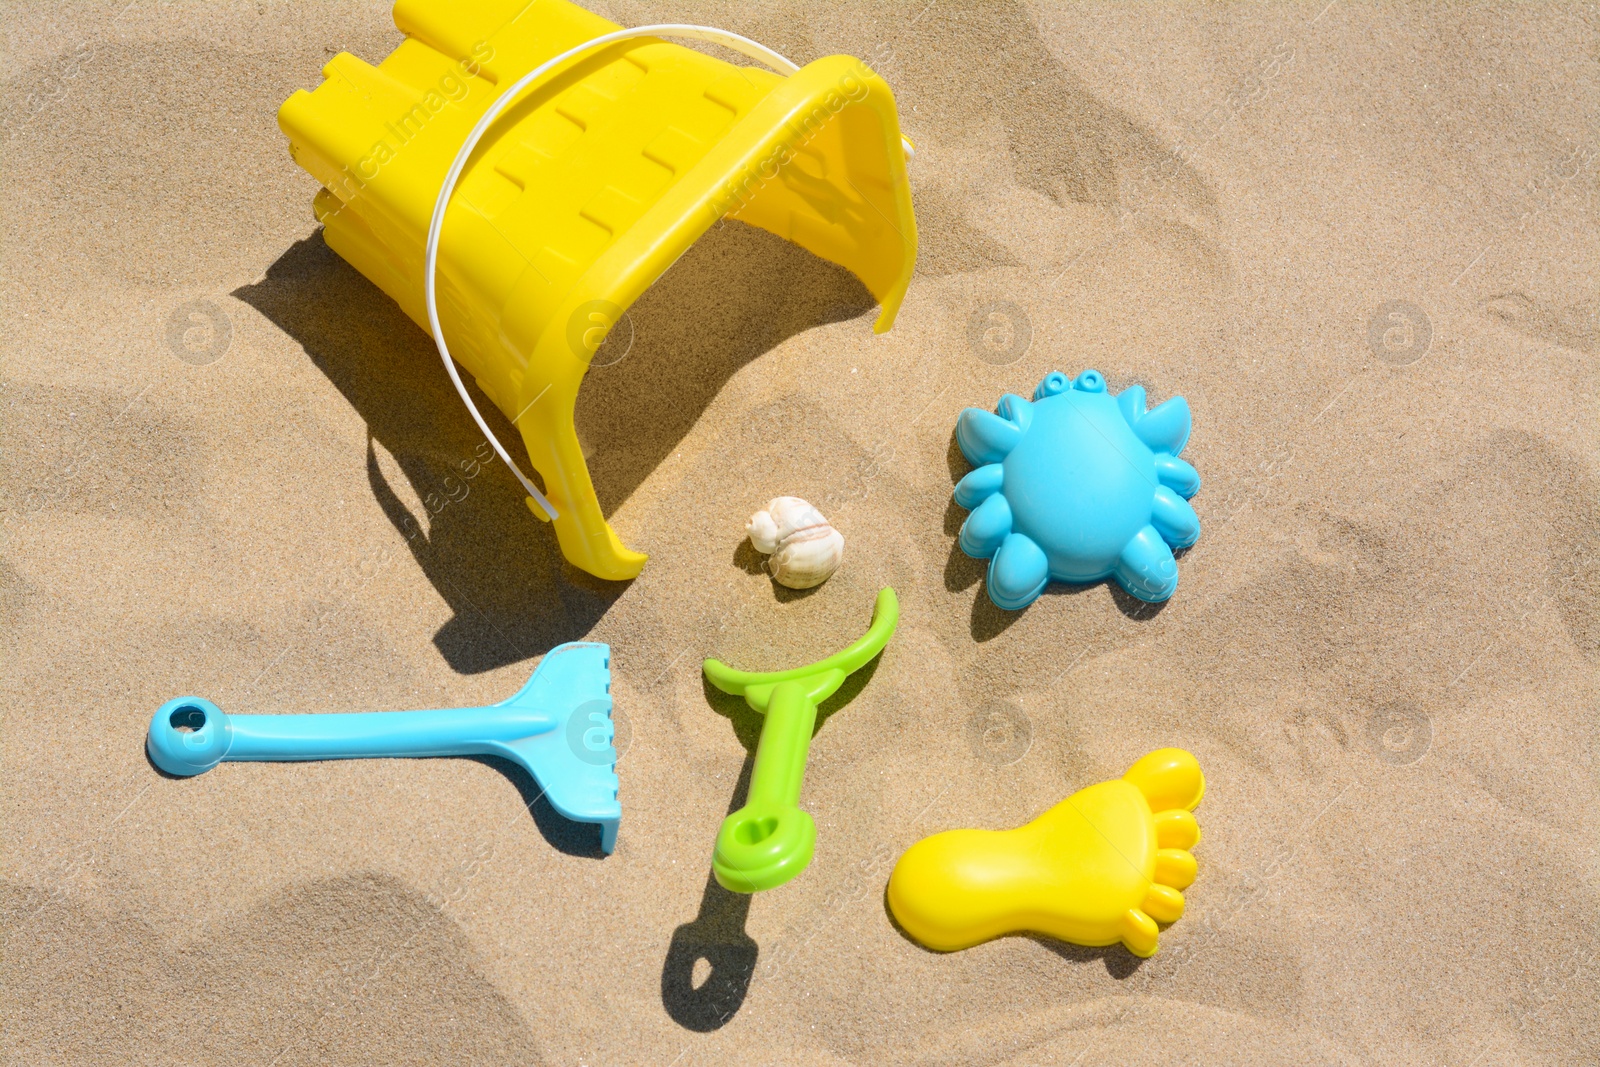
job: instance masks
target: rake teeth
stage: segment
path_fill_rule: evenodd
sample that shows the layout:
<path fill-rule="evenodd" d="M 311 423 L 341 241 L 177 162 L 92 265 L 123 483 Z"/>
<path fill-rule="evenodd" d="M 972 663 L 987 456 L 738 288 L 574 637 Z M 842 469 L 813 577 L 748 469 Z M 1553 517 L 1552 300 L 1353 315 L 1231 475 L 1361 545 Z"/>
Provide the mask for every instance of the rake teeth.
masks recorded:
<path fill-rule="evenodd" d="M 525 688 L 507 703 L 532 705 L 555 717 L 555 729 L 506 744 L 508 755 L 523 765 L 536 780 L 553 807 L 566 818 L 600 826 L 602 851 L 613 852 L 620 816 L 612 699 L 610 695 L 609 648 L 603 644 L 585 642 L 561 645 L 547 655 Z"/>

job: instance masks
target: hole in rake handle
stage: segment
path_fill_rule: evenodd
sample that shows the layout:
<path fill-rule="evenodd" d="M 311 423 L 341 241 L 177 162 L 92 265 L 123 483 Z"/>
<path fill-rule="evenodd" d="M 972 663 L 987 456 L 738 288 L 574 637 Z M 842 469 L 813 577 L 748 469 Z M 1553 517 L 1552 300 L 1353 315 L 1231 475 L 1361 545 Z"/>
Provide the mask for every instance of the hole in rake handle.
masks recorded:
<path fill-rule="evenodd" d="M 198 732 L 204 728 L 207 720 L 205 711 L 197 706 L 185 705 L 174 710 L 169 717 L 169 724 L 176 731 L 180 733 L 193 733 Z"/>

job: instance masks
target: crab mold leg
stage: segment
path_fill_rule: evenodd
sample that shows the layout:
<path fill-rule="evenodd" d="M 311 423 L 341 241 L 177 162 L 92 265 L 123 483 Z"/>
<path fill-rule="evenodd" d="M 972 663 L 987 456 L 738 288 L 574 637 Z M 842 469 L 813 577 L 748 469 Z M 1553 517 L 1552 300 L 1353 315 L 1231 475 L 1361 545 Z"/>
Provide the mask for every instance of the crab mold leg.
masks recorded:
<path fill-rule="evenodd" d="M 1142 387 L 1133 386 L 1118 396 L 1119 404 L 1136 435 L 1153 451 L 1174 456 L 1181 452 L 1189 437 L 1192 425 L 1192 418 L 1186 399 L 1180 396 L 1171 398 L 1150 411 L 1137 411 L 1143 408 L 1144 400 Z M 1140 393 L 1129 403 L 1122 399 L 1136 390 Z M 1130 409 L 1137 412 L 1130 416 Z"/>
<path fill-rule="evenodd" d="M 1003 482 L 1004 467 L 998 463 L 991 463 L 977 468 L 961 479 L 954 491 L 954 499 L 962 508 L 973 509 L 990 497 L 1000 492 Z"/>
<path fill-rule="evenodd" d="M 1187 499 L 1197 492 L 1201 483 L 1200 476 L 1193 466 L 1180 458 L 1164 454 L 1156 454 L 1155 459 L 1155 472 L 1159 482 Z"/>
<path fill-rule="evenodd" d="M 1009 504 L 1003 494 L 995 493 L 982 502 L 968 517 L 962 526 L 959 538 L 960 547 L 966 554 L 975 558 L 988 558 L 995 555 L 1011 532 L 1012 516 Z"/>
<path fill-rule="evenodd" d="M 1154 490 L 1151 523 L 1169 545 L 1175 548 L 1184 548 L 1194 544 L 1200 533 L 1199 519 L 1191 505 L 1176 492 L 1164 485 L 1160 485 Z"/>
<path fill-rule="evenodd" d="M 1113 572 L 1116 579 L 1128 593 L 1149 603 L 1167 600 L 1176 589 L 1178 576 L 1176 562 L 1167 543 L 1155 527 L 1146 525 L 1124 547 Z"/>
<path fill-rule="evenodd" d="M 1049 564 L 1044 552 L 1028 537 L 1019 533 L 1013 533 L 1006 537 L 996 553 L 988 571 L 987 590 L 992 601 L 1004 610 L 1017 610 L 1028 605 L 1040 595 L 1049 579 Z"/>
<path fill-rule="evenodd" d="M 975 465 L 995 463 L 1005 458 L 1021 439 L 1023 431 L 1014 423 L 993 413 L 975 408 L 967 408 L 962 412 L 957 424 L 957 442 L 964 456 Z"/>

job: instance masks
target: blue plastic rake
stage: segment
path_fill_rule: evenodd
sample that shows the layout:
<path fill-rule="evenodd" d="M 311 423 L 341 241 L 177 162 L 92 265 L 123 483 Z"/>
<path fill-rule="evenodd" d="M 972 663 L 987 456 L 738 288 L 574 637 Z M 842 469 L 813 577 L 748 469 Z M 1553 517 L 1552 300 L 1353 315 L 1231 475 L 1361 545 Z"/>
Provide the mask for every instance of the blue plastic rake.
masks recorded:
<path fill-rule="evenodd" d="M 151 759 L 162 771 L 179 776 L 199 775 L 223 761 L 294 761 L 333 759 L 488 755 L 509 759 L 527 770 L 559 813 L 569 819 L 599 825 L 603 852 L 613 852 L 620 820 L 610 695 L 609 646 L 599 643 L 567 643 L 549 651 L 519 693 L 493 706 L 425 711 L 231 716 L 203 697 L 182 697 L 163 704 L 152 718 L 146 745 Z"/>

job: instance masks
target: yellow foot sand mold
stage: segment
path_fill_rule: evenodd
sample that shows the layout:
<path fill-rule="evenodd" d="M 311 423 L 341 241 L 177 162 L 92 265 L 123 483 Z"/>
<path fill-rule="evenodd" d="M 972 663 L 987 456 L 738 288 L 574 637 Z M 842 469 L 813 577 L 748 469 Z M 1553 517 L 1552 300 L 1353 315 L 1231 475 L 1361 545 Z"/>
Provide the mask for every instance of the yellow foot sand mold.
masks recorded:
<path fill-rule="evenodd" d="M 1123 777 L 1082 789 L 1029 823 L 1012 831 L 954 830 L 934 835 L 913 845 L 898 861 L 888 883 L 888 903 L 895 918 L 912 937 L 933 950 L 958 950 L 1010 933 L 1039 933 L 1088 947 L 1122 943 L 1137 956 L 1151 957 L 1158 949 L 1158 924 L 1174 923 L 1184 911 L 1182 891 L 1196 878 L 1196 862 L 1190 851 L 1201 836 L 1192 811 L 1204 796 L 1204 777 L 1193 754 L 1167 747 L 1141 757 Z"/>

